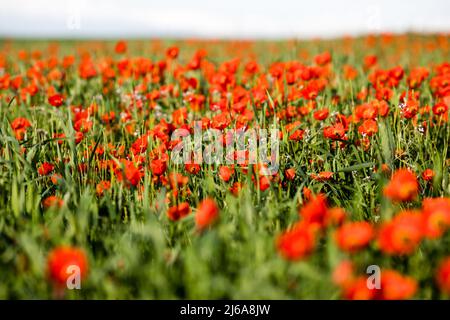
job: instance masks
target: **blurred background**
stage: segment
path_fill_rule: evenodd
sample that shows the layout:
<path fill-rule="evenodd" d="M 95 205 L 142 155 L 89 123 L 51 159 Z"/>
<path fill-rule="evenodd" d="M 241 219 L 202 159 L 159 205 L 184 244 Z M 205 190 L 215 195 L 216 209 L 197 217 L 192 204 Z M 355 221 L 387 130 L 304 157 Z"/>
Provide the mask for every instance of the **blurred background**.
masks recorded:
<path fill-rule="evenodd" d="M 347 0 L 340 1 L 324 0 L 303 1 L 277 0 L 268 1 L 258 0 L 239 0 L 217 1 L 195 0 L 186 1 L 178 0 L 165 1 L 123 0 L 94 1 L 80 0 L 0 0 L 0 37 L 45 38 L 113 38 L 124 37 L 128 38 L 151 37 L 195 38 L 298 38 L 333 37 L 374 33 L 392 32 L 396 33 L 411 32 L 429 33 L 450 31 L 450 1 L 446 0 L 402 0 L 398 1 L 386 0 L 369 1 Z"/>

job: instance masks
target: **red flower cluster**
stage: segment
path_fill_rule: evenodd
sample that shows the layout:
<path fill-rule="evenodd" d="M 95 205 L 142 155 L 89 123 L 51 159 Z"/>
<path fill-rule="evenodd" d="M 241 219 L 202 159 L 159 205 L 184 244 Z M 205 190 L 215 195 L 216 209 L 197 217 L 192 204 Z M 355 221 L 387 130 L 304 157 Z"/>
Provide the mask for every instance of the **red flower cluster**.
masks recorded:
<path fill-rule="evenodd" d="M 333 273 L 333 281 L 341 288 L 344 299 L 357 300 L 399 300 L 412 298 L 415 294 L 418 287 L 417 282 L 412 278 L 401 274 L 393 269 L 382 270 L 380 276 L 380 282 L 378 287 L 366 276 L 355 274 L 355 267 L 351 261 L 342 261 L 335 269 Z"/>

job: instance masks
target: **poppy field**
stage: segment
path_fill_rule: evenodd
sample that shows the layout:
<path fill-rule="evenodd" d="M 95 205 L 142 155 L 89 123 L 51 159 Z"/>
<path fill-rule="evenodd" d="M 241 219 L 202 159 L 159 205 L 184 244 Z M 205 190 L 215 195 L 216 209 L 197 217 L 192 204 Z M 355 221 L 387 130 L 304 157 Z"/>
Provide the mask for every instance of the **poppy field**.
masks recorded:
<path fill-rule="evenodd" d="M 450 295 L 450 193 L 449 168 L 450 44 L 448 35 L 379 35 L 328 40 L 238 41 L 189 40 L 47 41 L 0 40 L 0 299 L 448 299 Z M 197 128 L 219 132 L 219 146 L 234 145 L 236 133 L 276 129 L 271 145 L 261 153 L 273 155 L 268 162 L 249 157 L 250 138 L 241 148 L 207 163 L 204 149 L 217 156 L 218 151 L 205 134 L 200 146 L 200 157 L 183 162 L 173 160 L 176 149 Z M 79 273 L 79 289 L 67 286 L 74 271 Z"/>

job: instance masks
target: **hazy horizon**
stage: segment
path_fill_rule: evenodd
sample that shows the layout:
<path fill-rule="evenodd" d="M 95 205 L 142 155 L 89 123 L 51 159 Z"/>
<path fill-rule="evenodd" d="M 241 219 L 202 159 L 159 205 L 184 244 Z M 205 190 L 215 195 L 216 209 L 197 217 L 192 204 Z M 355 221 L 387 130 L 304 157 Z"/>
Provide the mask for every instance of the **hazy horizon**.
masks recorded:
<path fill-rule="evenodd" d="M 53 38 L 76 39 L 157 38 L 166 37 L 170 38 L 243 39 L 310 38 L 330 38 L 390 32 L 395 33 L 450 33 L 450 1 L 438 0 L 423 2 L 417 0 L 409 1 L 393 1 L 383 0 L 362 2 L 354 0 L 335 1 L 323 0 L 308 2 L 281 0 L 275 1 L 245 1 L 231 0 L 226 3 L 216 3 L 211 1 L 193 0 L 186 2 L 179 0 L 165 2 L 157 1 L 131 0 L 127 2 L 115 1 L 96 1 L 91 3 L 84 0 L 36 0 L 24 0 L 8 1 L 0 0 L 0 38 Z"/>

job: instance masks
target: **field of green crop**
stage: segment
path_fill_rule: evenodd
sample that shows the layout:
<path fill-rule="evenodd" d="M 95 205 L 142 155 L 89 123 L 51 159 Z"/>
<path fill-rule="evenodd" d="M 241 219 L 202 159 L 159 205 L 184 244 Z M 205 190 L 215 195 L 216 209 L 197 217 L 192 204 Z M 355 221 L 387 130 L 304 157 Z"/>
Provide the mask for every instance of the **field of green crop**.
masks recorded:
<path fill-rule="evenodd" d="M 448 117 L 450 102 L 450 37 L 446 35 L 384 35 L 330 40 L 253 42 L 141 40 L 127 41 L 0 41 L 0 299 L 396 299 L 444 299 L 450 297 L 450 129 Z M 207 141 L 209 128 L 221 133 L 219 146 L 234 145 L 237 131 L 277 129 L 278 148 L 270 144 L 266 155 L 278 150 L 275 169 L 268 174 L 269 163 L 248 158 L 251 141 L 244 141 L 243 149 L 209 163 L 205 161 L 176 162 L 173 155 L 184 138 L 173 133 L 182 132 L 193 136 L 196 124 L 204 133 L 200 153 L 215 144 Z M 80 290 L 71 286 L 79 280 Z"/>

